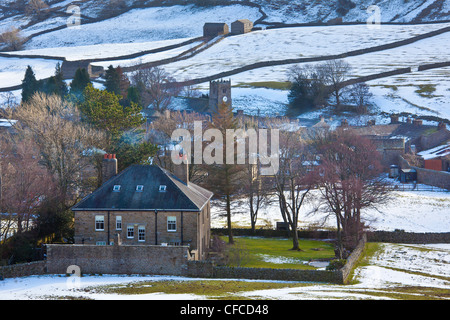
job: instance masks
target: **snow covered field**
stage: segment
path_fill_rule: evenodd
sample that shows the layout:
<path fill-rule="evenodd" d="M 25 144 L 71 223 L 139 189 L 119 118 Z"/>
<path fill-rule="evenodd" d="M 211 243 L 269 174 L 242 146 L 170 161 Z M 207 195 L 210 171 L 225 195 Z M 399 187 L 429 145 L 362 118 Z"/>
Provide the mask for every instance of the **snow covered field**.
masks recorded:
<path fill-rule="evenodd" d="M 192 38 L 181 38 L 179 39 L 164 40 L 133 43 L 105 43 L 93 45 L 87 45 L 72 47 L 54 47 L 7 52 L 16 55 L 39 55 L 63 57 L 70 61 L 89 59 L 99 59 L 110 58 L 112 59 L 119 56 L 127 55 L 160 48 L 184 42 L 189 40 Z"/>
<path fill-rule="evenodd" d="M 364 25 L 348 26 L 287 28 L 256 31 L 248 34 L 229 37 L 220 42 L 216 45 L 188 60 L 176 62 L 165 66 L 166 70 L 170 72 L 177 78 L 187 77 L 192 79 L 207 76 L 234 69 L 257 62 L 265 61 L 333 55 L 393 42 L 449 26 L 449 24 L 403 26 L 397 25 L 383 25 L 380 30 L 373 30 Z M 356 67 L 360 60 L 369 62 L 372 69 L 368 74 L 375 73 L 382 67 L 390 69 L 394 69 L 399 63 L 413 65 L 423 61 L 427 63 L 445 61 L 449 54 L 448 45 L 450 36 L 448 33 L 426 42 L 417 42 L 414 47 L 407 46 L 396 49 L 381 51 L 380 60 L 376 58 L 377 53 L 353 57 Z M 245 75 L 241 74 L 245 81 L 237 74 L 235 82 L 249 82 L 248 75 L 255 81 L 286 81 L 286 71 L 292 66 L 286 65 L 251 70 Z M 386 56 L 393 57 L 386 61 Z M 257 80 L 258 76 L 262 80 Z M 363 59 L 367 56 L 367 60 Z"/>
<path fill-rule="evenodd" d="M 422 245 L 381 244 L 381 249 L 369 260 L 369 265 L 356 268 L 355 275 L 356 284 L 346 285 L 333 285 L 314 283 L 298 283 L 298 287 L 229 293 L 224 293 L 228 299 L 233 298 L 266 300 L 271 299 L 277 300 L 354 299 L 385 299 L 400 298 L 406 294 L 411 294 L 417 298 L 424 297 L 433 298 L 433 290 L 447 292 L 447 298 L 450 287 L 450 272 L 448 267 L 450 262 L 450 244 Z M 55 276 L 36 276 L 7 279 L 0 281 L 0 300 L 60 299 L 128 300 L 203 300 L 209 297 L 186 292 L 178 294 L 166 294 L 162 292 L 146 294 L 110 294 L 102 293 L 98 288 L 102 286 L 113 285 L 118 287 L 141 282 L 148 286 L 154 281 L 190 281 L 213 280 L 207 279 L 161 276 L 148 276 L 88 275 L 78 278 L 53 275 Z M 213 279 L 221 281 L 230 281 L 234 279 Z M 239 280 L 244 283 L 252 280 Z M 413 293 L 410 288 L 414 287 Z"/>
<path fill-rule="evenodd" d="M 362 220 L 373 230 L 381 230 L 392 231 L 399 229 L 409 232 L 449 232 L 450 228 L 450 192 L 411 191 L 395 191 L 392 200 L 385 205 L 379 207 L 378 210 L 373 209 L 367 210 L 362 213 Z M 309 198 L 307 203 L 301 208 L 299 219 L 299 228 L 307 228 L 311 227 L 324 228 L 335 228 L 336 222 L 334 217 L 323 212 L 314 212 L 319 203 L 318 196 L 318 192 L 314 191 Z M 275 226 L 277 222 L 283 222 L 276 199 L 274 199 L 273 203 L 261 209 L 258 218 L 257 226 Z M 248 227 L 250 224 L 250 219 L 245 202 L 236 204 L 232 209 L 233 210 L 232 221 L 235 226 Z M 224 210 L 216 204 L 213 204 L 211 210 L 213 228 L 222 228 L 226 226 L 226 218 L 224 215 Z"/>
<path fill-rule="evenodd" d="M 107 43 L 128 43 L 166 40 L 202 36 L 204 22 L 225 22 L 229 24 L 238 19 L 246 18 L 253 21 L 257 20 L 261 15 L 257 9 L 238 5 L 210 8 L 199 8 L 192 5 L 185 6 L 159 7 L 135 9 L 113 18 L 99 22 L 88 24 L 82 24 L 79 29 L 68 28 L 48 33 L 35 37 L 25 45 L 27 49 L 58 47 L 66 47 Z"/>

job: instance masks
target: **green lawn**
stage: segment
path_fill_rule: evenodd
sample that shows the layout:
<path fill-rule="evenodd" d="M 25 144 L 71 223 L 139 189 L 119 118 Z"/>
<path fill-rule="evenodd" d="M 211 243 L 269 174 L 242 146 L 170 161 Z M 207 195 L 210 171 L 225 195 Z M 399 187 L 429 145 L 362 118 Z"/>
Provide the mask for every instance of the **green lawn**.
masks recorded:
<path fill-rule="evenodd" d="M 307 264 L 308 261 L 318 259 L 331 259 L 335 257 L 333 244 L 329 242 L 313 240 L 300 240 L 300 245 L 301 251 L 291 250 L 292 246 L 292 239 L 271 238 L 249 237 L 234 237 L 235 245 L 228 247 L 231 259 L 230 265 L 235 266 L 261 268 L 284 268 L 307 269 L 317 269 Z M 227 242 L 227 237 L 221 238 Z"/>

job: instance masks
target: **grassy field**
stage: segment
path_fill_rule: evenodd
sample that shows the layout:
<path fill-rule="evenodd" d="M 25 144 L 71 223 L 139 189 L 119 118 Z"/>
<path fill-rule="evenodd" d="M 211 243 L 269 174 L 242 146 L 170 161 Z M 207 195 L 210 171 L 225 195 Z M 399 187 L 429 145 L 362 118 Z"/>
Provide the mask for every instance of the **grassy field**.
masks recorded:
<path fill-rule="evenodd" d="M 295 250 L 291 250 L 292 246 L 292 239 L 268 238 L 244 237 L 234 237 L 235 245 L 227 248 L 230 256 L 230 265 L 235 266 L 259 268 L 283 268 L 306 269 L 317 269 L 307 263 L 312 260 L 325 259 L 331 259 L 335 257 L 333 244 L 329 242 L 314 240 L 300 240 L 300 251 Z M 226 240 L 225 236 L 223 239 Z"/>

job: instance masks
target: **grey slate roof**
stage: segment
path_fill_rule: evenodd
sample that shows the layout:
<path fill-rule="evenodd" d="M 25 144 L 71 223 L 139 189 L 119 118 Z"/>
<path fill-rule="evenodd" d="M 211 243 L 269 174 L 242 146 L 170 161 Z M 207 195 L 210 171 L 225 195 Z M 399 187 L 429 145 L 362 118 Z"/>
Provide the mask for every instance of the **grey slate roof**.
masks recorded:
<path fill-rule="evenodd" d="M 149 165 L 135 165 L 128 168 L 106 182 L 98 189 L 86 197 L 73 207 L 72 210 L 77 211 L 114 210 L 139 211 L 200 211 L 203 206 L 209 201 L 213 194 L 207 190 L 189 182 L 187 185 L 171 173 L 157 166 Z M 120 185 L 120 192 L 113 191 L 114 185 Z M 160 185 L 166 185 L 166 192 L 160 192 Z M 144 189 L 140 192 L 135 190 L 138 185 L 142 185 Z"/>

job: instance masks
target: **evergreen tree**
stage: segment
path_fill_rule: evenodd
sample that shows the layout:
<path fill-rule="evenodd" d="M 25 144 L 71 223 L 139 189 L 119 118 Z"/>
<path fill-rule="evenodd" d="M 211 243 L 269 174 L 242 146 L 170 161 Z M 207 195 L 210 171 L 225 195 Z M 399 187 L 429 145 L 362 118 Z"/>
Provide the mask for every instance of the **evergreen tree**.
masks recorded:
<path fill-rule="evenodd" d="M 118 95 L 121 94 L 120 81 L 120 76 L 116 68 L 114 68 L 111 64 L 105 72 L 105 88 L 107 91 Z"/>
<path fill-rule="evenodd" d="M 327 97 L 326 89 L 320 70 L 314 67 L 295 67 L 290 70 L 291 88 L 288 97 L 290 106 L 303 112 L 310 110 L 324 103 Z"/>
<path fill-rule="evenodd" d="M 63 97 L 68 94 L 68 90 L 67 85 L 63 79 L 63 75 L 61 69 L 61 65 L 58 63 L 55 70 L 55 75 L 49 78 L 45 84 L 45 89 L 44 91 L 48 94 L 55 94 L 61 97 Z"/>
<path fill-rule="evenodd" d="M 36 79 L 34 72 L 31 67 L 32 66 L 28 66 L 26 70 L 24 78 L 22 81 L 22 102 L 27 102 L 36 91 L 38 91 L 38 82 Z"/>
<path fill-rule="evenodd" d="M 228 237 L 229 244 L 234 244 L 232 229 L 231 214 L 232 216 L 231 203 L 232 199 L 236 196 L 238 189 L 242 184 L 242 177 L 245 166 L 234 163 L 227 163 L 228 156 L 227 152 L 228 148 L 227 144 L 233 144 L 233 158 L 236 159 L 236 141 L 226 141 L 227 130 L 233 130 L 238 129 L 238 124 L 237 120 L 234 116 L 230 105 L 223 102 L 218 107 L 217 112 L 212 117 L 212 122 L 208 125 L 209 129 L 216 129 L 220 131 L 223 140 L 221 144 L 222 151 L 215 150 L 209 154 L 211 157 L 213 152 L 216 161 L 213 163 L 208 163 L 204 158 L 205 164 L 205 169 L 208 173 L 207 188 L 213 191 L 216 196 L 220 198 L 224 206 L 227 217 Z M 207 155 L 211 150 L 207 151 L 208 145 L 204 151 Z"/>
<path fill-rule="evenodd" d="M 140 96 L 138 88 L 134 86 L 129 86 L 127 90 L 127 98 L 129 102 L 138 103 L 139 103 L 140 99 Z"/>
<path fill-rule="evenodd" d="M 137 104 L 133 103 L 125 107 L 120 104 L 121 96 L 104 90 L 93 88 L 92 84 L 88 84 L 83 93 L 83 101 L 80 105 L 80 110 L 87 121 L 95 126 L 99 129 L 107 131 L 113 138 L 120 136 L 124 131 L 135 128 L 141 125 L 144 120 L 141 113 L 141 109 Z"/>
<path fill-rule="evenodd" d="M 88 84 L 91 84 L 90 77 L 86 69 L 84 68 L 78 68 L 76 72 L 73 80 L 70 85 L 70 93 L 75 95 L 75 96 L 79 98 L 82 94 L 84 89 L 86 88 Z"/>

